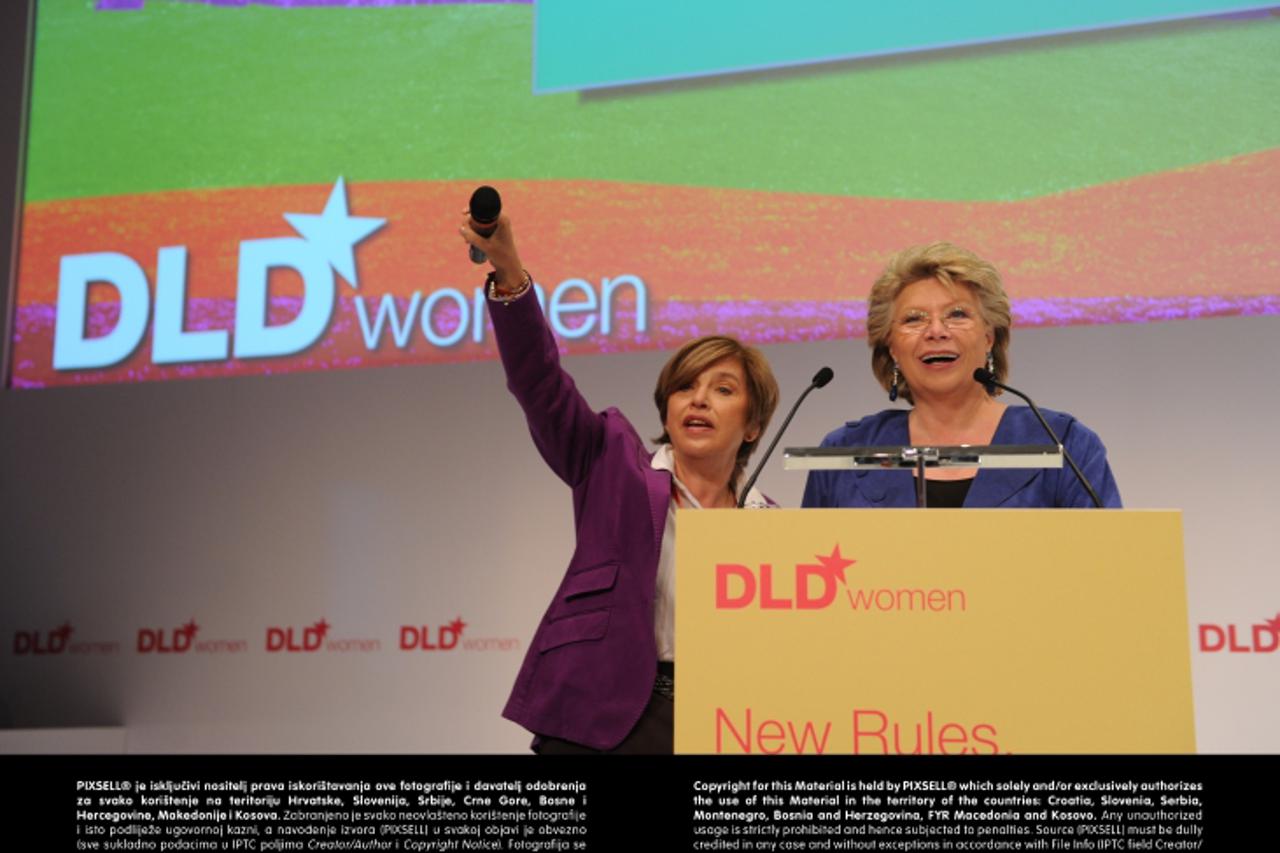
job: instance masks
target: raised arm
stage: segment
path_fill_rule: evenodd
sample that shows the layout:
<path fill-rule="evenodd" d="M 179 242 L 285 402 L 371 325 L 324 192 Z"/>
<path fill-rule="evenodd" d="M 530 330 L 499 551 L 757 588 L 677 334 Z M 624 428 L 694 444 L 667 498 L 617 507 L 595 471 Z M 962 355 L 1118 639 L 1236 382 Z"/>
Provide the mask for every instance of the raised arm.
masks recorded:
<path fill-rule="evenodd" d="M 471 228 L 468 215 L 459 230 L 464 240 L 485 252 L 493 267 L 487 302 L 509 388 L 524 411 L 534 443 L 550 468 L 569 485 L 577 486 L 583 479 L 602 449 L 604 429 L 602 416 L 591 409 L 576 387 L 572 377 L 561 367 L 558 348 L 534 292 L 533 284 L 520 262 L 510 219 L 503 213 L 493 234 L 485 239 Z"/>

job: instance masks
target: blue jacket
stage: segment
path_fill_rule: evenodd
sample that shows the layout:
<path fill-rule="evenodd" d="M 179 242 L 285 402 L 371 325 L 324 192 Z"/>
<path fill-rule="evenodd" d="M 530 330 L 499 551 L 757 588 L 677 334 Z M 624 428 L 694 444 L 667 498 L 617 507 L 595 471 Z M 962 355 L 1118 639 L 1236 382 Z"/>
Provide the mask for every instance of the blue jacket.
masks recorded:
<path fill-rule="evenodd" d="M 964 503 L 964 507 L 991 508 L 1093 507 L 1093 502 L 1065 461 L 1062 469 L 980 469 Z M 914 479 L 911 470 L 858 470 L 854 471 L 814 471 L 809 474 L 803 499 L 803 507 L 915 507 Z M 1041 410 L 1106 506 L 1120 509 L 1122 499 L 1107 461 L 1105 448 L 1097 435 L 1069 414 Z M 892 409 L 853 421 L 827 435 L 821 446 L 908 446 L 908 410 Z M 1004 413 L 993 438 L 992 445 L 1045 444 L 1052 443 L 1029 407 L 1011 405 Z"/>

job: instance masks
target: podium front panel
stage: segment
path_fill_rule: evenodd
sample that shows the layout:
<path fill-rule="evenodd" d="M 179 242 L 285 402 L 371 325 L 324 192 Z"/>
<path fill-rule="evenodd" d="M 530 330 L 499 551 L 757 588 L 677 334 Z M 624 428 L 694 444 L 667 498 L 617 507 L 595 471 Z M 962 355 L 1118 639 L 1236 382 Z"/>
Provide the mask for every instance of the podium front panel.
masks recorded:
<path fill-rule="evenodd" d="M 1175 511 L 939 510 L 681 510 L 677 515 L 677 628 L 676 750 L 685 753 L 775 754 L 1187 753 L 1195 750 L 1188 626 L 1180 513 Z"/>

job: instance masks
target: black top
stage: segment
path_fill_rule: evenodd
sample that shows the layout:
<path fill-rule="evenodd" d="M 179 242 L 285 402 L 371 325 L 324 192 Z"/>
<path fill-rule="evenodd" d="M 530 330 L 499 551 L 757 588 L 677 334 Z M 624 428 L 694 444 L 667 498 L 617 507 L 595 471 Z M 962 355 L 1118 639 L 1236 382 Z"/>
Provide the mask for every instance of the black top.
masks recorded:
<path fill-rule="evenodd" d="M 973 482 L 974 478 L 954 480 L 926 480 L 926 503 L 928 508 L 961 508 Z"/>

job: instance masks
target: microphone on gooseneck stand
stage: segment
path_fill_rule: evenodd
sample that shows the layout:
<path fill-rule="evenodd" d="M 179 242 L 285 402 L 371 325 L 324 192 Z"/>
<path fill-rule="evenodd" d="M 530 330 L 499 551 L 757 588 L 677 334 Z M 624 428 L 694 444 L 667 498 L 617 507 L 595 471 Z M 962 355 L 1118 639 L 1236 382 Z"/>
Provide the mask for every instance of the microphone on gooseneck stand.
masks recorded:
<path fill-rule="evenodd" d="M 806 389 L 800 396 L 790 411 L 746 484 L 740 492 L 737 507 L 743 508 L 746 498 L 761 472 L 765 464 L 803 401 L 811 391 L 825 386 L 832 380 L 834 373 L 832 369 L 824 366 L 815 375 Z"/>
<path fill-rule="evenodd" d="M 974 380 L 985 386 L 989 392 L 998 387 L 1015 395 L 1024 400 L 1029 406 L 1055 444 L 1061 448 L 1064 457 L 1080 482 L 1091 498 L 1096 508 L 1102 508 L 1103 504 L 1096 492 L 1067 450 L 1062 442 L 1043 416 L 1039 409 L 1029 396 L 997 380 L 995 374 L 984 368 L 977 368 L 973 374 Z"/>
<path fill-rule="evenodd" d="M 476 189 L 471 197 L 469 204 L 470 223 L 472 230 L 479 235 L 486 238 L 492 235 L 496 229 L 501 211 L 501 201 L 499 193 L 492 187 L 485 185 Z M 469 256 L 472 263 L 481 264 L 487 261 L 487 255 L 475 246 L 469 246 Z"/>

